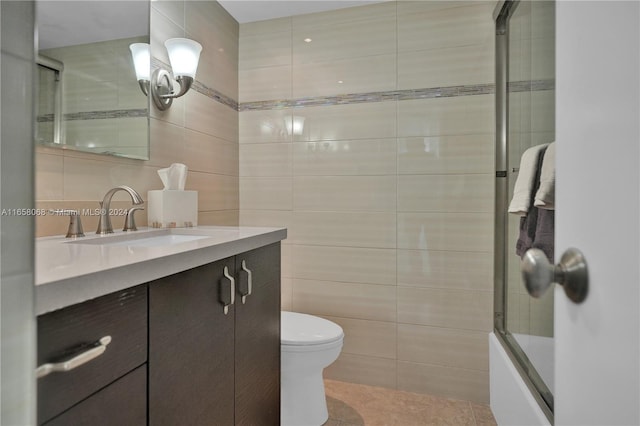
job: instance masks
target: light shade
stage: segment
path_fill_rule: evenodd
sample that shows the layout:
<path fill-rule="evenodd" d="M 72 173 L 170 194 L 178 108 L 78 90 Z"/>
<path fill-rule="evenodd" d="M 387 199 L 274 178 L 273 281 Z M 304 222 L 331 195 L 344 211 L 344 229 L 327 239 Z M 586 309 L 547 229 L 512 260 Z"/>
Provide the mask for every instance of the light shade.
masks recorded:
<path fill-rule="evenodd" d="M 136 75 L 137 80 L 150 81 L 150 45 L 145 43 L 134 43 L 129 46 L 132 54 Z"/>
<path fill-rule="evenodd" d="M 167 40 L 165 44 L 169 57 L 174 77 L 188 77 L 195 78 L 197 68 L 200 54 L 202 47 L 198 42 L 184 38 L 173 38 Z"/>

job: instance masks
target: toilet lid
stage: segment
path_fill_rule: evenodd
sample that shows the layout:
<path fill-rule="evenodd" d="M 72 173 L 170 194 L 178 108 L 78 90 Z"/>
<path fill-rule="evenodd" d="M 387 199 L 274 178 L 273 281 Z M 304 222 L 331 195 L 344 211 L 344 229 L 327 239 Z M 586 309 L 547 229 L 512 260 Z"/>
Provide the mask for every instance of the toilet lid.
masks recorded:
<path fill-rule="evenodd" d="M 311 345 L 328 343 L 342 339 L 344 335 L 342 328 L 338 325 L 328 320 L 314 316 L 300 313 L 281 311 L 281 344 L 286 345 Z"/>

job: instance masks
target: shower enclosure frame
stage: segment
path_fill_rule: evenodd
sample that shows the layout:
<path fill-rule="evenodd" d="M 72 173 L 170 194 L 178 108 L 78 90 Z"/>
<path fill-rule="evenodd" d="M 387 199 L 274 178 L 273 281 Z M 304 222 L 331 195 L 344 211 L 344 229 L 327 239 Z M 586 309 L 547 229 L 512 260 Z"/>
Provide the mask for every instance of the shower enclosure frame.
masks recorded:
<path fill-rule="evenodd" d="M 508 331 L 506 322 L 507 314 L 507 281 L 508 275 L 507 250 L 509 178 L 508 170 L 509 148 L 508 131 L 509 105 L 508 92 L 509 70 L 509 20 L 517 8 L 521 0 L 500 0 L 494 10 L 493 16 L 495 23 L 495 111 L 496 117 L 495 140 L 495 199 L 494 238 L 494 333 L 500 342 L 528 388 L 549 421 L 553 425 L 553 395 L 533 365 L 512 334 Z"/>

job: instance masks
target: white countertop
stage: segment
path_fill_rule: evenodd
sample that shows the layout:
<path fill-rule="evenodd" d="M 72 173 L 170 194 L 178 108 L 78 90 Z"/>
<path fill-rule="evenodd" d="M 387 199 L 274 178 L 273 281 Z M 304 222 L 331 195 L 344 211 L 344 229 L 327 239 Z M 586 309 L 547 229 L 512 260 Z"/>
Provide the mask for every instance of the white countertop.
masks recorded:
<path fill-rule="evenodd" d="M 37 238 L 35 246 L 36 315 L 42 314 L 183 271 L 276 242 L 286 238 L 286 228 L 243 227 L 198 226 L 200 227 L 165 229 L 141 228 L 137 231 L 124 233 L 120 231 L 104 236 L 87 233 L 85 238 L 68 239 L 63 236 Z M 103 244 L 131 238 L 136 239 L 147 238 L 168 233 L 183 235 L 195 235 L 205 237 L 196 240 L 167 245 L 147 247 L 123 244 L 111 245 Z"/>

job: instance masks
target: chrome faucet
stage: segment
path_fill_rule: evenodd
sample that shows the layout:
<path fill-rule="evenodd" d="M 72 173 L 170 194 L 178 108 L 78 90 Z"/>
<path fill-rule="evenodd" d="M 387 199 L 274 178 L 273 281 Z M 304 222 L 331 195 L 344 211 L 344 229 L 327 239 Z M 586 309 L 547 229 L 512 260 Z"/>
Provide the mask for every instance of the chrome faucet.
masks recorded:
<path fill-rule="evenodd" d="M 114 194 L 119 191 L 122 190 L 126 192 L 130 195 L 134 205 L 139 205 L 144 204 L 144 201 L 139 193 L 132 188 L 127 186 L 119 186 L 109 190 L 105 195 L 103 200 L 100 204 L 100 216 L 97 229 L 96 234 L 106 234 L 113 233 L 113 229 L 109 212 L 111 200 Z"/>

